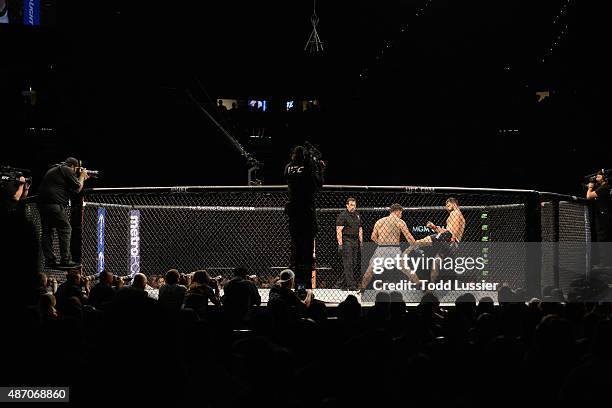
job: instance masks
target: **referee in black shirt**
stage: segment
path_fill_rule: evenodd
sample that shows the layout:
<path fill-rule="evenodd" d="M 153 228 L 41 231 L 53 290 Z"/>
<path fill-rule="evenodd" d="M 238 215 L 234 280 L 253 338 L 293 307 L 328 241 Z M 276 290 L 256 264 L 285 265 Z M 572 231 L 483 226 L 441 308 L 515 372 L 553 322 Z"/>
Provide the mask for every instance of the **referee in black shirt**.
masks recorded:
<path fill-rule="evenodd" d="M 356 210 L 356 199 L 350 196 L 346 202 L 346 210 L 342 211 L 337 217 L 336 226 L 336 233 L 338 244 L 338 251 L 343 260 L 344 280 L 345 288 L 349 290 L 357 290 L 355 278 L 355 271 L 358 266 L 358 259 L 360 246 L 363 242 L 363 232 L 361 218 L 360 214 Z"/>

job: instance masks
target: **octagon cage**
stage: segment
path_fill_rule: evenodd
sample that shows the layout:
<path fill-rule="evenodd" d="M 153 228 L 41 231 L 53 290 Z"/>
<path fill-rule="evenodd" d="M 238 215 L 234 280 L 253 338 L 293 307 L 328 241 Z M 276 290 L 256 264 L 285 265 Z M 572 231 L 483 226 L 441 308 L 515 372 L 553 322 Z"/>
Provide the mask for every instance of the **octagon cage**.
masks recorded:
<path fill-rule="evenodd" d="M 236 266 L 244 266 L 253 275 L 265 302 L 269 288 L 282 270 L 288 267 L 290 240 L 284 206 L 288 199 L 287 186 L 199 186 L 192 187 L 108 188 L 86 190 L 82 196 L 82 208 L 72 207 L 73 219 L 79 220 L 75 234 L 80 230 L 80 251 L 84 274 L 93 275 L 105 270 L 121 276 L 142 272 L 153 282 L 171 268 L 185 273 L 205 269 L 212 276 L 227 280 Z M 316 266 L 313 272 L 313 284 L 316 298 L 331 303 L 342 301 L 348 295 L 342 283 L 345 276 L 336 238 L 336 222 L 338 214 L 343 211 L 348 197 L 355 198 L 362 225 L 365 244 L 369 245 L 376 220 L 389 215 L 389 207 L 397 202 L 404 208 L 402 218 L 413 237 L 418 240 L 433 234 L 426 224 L 430 221 L 443 226 L 448 213 L 444 203 L 452 196 L 459 204 L 466 224 L 461 243 L 473 243 L 488 257 L 485 269 L 464 273 L 463 281 L 496 282 L 514 289 L 523 289 L 530 296 L 539 296 L 544 285 L 568 290 L 572 279 L 588 274 L 590 263 L 589 247 L 591 232 L 588 206 L 584 200 L 575 197 L 527 190 L 385 186 L 326 186 L 317 194 L 316 211 L 318 226 L 315 247 Z M 358 283 L 369 259 L 362 250 L 360 263 L 363 269 L 354 273 Z M 404 295 L 406 301 L 418 301 L 423 294 L 415 291 Z M 449 298 L 440 300 L 453 301 L 461 293 L 448 291 Z M 483 291 L 475 297 L 491 296 L 496 300 L 496 293 Z M 38 217 L 32 205 L 28 215 L 36 221 Z M 368 300 L 369 287 L 362 295 L 364 302 Z M 82 217 L 74 217 L 81 211 Z"/>

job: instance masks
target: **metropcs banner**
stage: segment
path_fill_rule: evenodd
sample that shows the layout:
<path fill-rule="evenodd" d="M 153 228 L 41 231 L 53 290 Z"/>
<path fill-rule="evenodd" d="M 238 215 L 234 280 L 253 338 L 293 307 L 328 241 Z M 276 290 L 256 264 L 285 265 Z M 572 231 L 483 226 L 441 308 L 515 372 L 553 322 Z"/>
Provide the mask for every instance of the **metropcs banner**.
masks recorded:
<path fill-rule="evenodd" d="M 135 274 L 140 272 L 140 210 L 131 210 L 129 220 L 129 250 L 130 248 L 129 265 L 130 275 L 132 276 Z"/>
<path fill-rule="evenodd" d="M 105 227 L 106 213 L 106 209 L 102 207 L 98 208 L 97 229 L 97 273 L 100 273 L 104 271 L 105 265 L 104 250 L 105 252 Z"/>

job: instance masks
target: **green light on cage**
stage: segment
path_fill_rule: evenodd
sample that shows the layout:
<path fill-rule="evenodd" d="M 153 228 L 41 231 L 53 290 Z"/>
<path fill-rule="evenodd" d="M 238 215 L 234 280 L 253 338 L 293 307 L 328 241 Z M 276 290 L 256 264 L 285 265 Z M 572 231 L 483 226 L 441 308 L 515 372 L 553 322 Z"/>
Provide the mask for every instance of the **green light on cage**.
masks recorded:
<path fill-rule="evenodd" d="M 483 225 L 482 225 L 481 229 L 484 231 L 488 231 L 488 226 L 489 225 L 485 224 Z"/>
<path fill-rule="evenodd" d="M 481 219 L 487 219 L 488 217 L 488 213 L 481 213 Z"/>
<path fill-rule="evenodd" d="M 481 242 L 487 242 L 489 241 L 489 237 L 488 236 L 484 236 L 481 238 Z"/>

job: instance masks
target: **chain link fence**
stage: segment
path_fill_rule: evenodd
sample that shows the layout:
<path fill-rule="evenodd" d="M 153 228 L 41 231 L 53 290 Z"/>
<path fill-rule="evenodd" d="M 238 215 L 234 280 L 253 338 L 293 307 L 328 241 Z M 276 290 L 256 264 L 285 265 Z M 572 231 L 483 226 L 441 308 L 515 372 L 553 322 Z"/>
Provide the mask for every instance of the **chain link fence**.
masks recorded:
<path fill-rule="evenodd" d="M 261 288 L 269 287 L 282 269 L 289 267 L 289 236 L 284 208 L 288 198 L 285 188 L 221 188 L 120 190 L 90 191 L 85 198 L 83 229 L 83 260 L 85 273 L 94 273 L 102 269 L 118 274 L 140 271 L 150 276 L 161 274 L 174 267 L 183 273 L 205 268 L 214 276 L 229 277 L 234 266 L 243 265 L 258 276 Z M 347 294 L 340 289 L 344 274 L 342 260 L 337 251 L 336 218 L 343 211 L 348 197 L 356 198 L 365 240 L 369 241 L 375 221 L 389 215 L 389 206 L 397 202 L 405 208 L 402 217 L 415 239 L 422 239 L 433 232 L 426 226 L 427 220 L 443 226 L 448 213 L 444 204 L 451 193 L 433 189 L 373 188 L 351 187 L 336 189 L 329 187 L 321 191 L 317 197 L 316 276 L 315 284 L 321 300 L 342 300 Z M 452 193 L 458 200 L 466 221 L 463 241 L 525 242 L 525 197 L 519 194 L 504 194 L 482 191 L 458 191 Z M 525 265 L 512 260 L 492 257 L 497 262 L 488 269 L 489 276 L 465 277 L 474 279 L 503 280 L 513 287 L 524 287 Z M 104 242 L 102 266 L 99 243 L 102 233 Z M 137 221 L 138 225 L 130 224 L 130 215 Z M 100 222 L 104 223 L 104 232 L 100 232 Z"/>
<path fill-rule="evenodd" d="M 578 278 L 587 276 L 589 272 L 591 263 L 590 247 L 591 241 L 591 230 L 589 212 L 588 207 L 582 203 L 563 201 L 559 201 L 559 208 L 558 227 L 559 233 L 558 242 L 559 247 L 558 252 L 558 280 L 555 286 L 559 287 L 566 295 L 570 290 L 570 283 Z"/>
<path fill-rule="evenodd" d="M 25 206 L 25 216 L 31 221 L 34 226 L 39 242 L 41 241 L 42 233 L 42 226 L 38 209 L 36 204 L 30 199 L 28 203 Z M 39 270 L 43 271 L 49 278 L 54 278 L 59 281 L 63 281 L 65 278 L 65 272 L 55 269 L 45 268 L 44 261 L 44 257 L 42 253 L 42 245 L 39 245 Z M 60 255 L 59 240 L 57 235 L 57 231 L 54 230 L 52 239 L 53 245 L 53 250 L 57 259 L 60 259 Z M 77 241 L 77 245 L 71 245 L 71 247 L 76 249 L 75 247 L 80 245 L 80 231 L 77 227 L 75 233 L 76 235 L 72 241 Z M 71 206 L 66 206 L 65 209 L 66 216 L 71 220 Z M 72 250 L 73 256 L 75 251 Z M 71 224 L 78 224 L 74 222 Z"/>
<path fill-rule="evenodd" d="M 150 277 L 162 275 L 170 268 L 186 273 L 205 268 L 213 276 L 230 277 L 234 266 L 244 266 L 258 277 L 258 285 L 263 289 L 269 288 L 281 270 L 289 266 L 289 235 L 284 207 L 288 198 L 285 186 L 264 187 L 190 187 L 168 188 L 96 189 L 86 191 L 83 200 L 81 234 L 83 273 L 89 275 L 105 270 L 121 276 L 141 271 Z M 530 208 L 529 196 L 536 192 L 517 190 L 468 189 L 411 187 L 326 186 L 317 196 L 316 268 L 313 277 L 319 300 L 335 302 L 343 300 L 347 293 L 342 258 L 338 253 L 336 222 L 338 215 L 343 211 L 348 197 L 355 198 L 362 225 L 364 241 L 370 242 L 375 223 L 380 219 L 389 216 L 389 207 L 396 202 L 404 208 L 401 217 L 413 238 L 420 241 L 435 232 L 426 225 L 429 221 L 438 226 L 446 226 L 448 214 L 446 202 L 449 197 L 456 198 L 465 222 L 461 243 L 476 243 L 488 262 L 485 269 L 465 273 L 460 279 L 469 282 L 487 281 L 504 283 L 514 289 L 528 287 L 527 277 L 531 272 L 526 261 L 526 241 L 533 240 L 529 233 L 529 213 L 540 210 L 541 269 L 539 273 L 539 287 L 552 286 L 567 290 L 572 279 L 587 273 L 590 259 L 585 242 L 590 242 L 590 228 L 587 205 L 581 201 L 559 196 L 539 200 L 540 209 Z M 27 214 L 40 229 L 39 216 L 34 205 L 28 205 Z M 364 267 L 354 272 L 355 282 L 361 282 Z M 409 246 L 401 232 L 398 236 L 402 250 Z M 369 259 L 361 259 L 359 263 L 367 266 Z M 49 275 L 62 274 L 56 271 L 46 271 Z M 369 258 L 371 251 L 362 251 L 364 256 Z M 429 275 L 419 275 L 420 279 L 428 279 Z"/>

